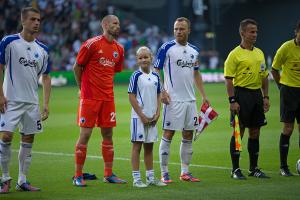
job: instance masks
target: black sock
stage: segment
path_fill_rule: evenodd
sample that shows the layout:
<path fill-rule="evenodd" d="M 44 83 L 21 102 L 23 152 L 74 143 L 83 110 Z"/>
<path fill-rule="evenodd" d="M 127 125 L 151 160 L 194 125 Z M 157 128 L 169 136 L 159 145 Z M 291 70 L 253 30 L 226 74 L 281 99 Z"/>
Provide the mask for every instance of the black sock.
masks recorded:
<path fill-rule="evenodd" d="M 289 149 L 289 144 L 290 136 L 289 136 L 282 134 L 281 133 L 279 145 L 280 153 L 280 160 L 281 168 L 285 168 L 288 167 L 287 162 L 288 153 Z"/>
<path fill-rule="evenodd" d="M 240 152 L 235 150 L 235 138 L 236 137 L 232 136 L 230 142 L 230 152 L 232 163 L 233 171 L 238 168 L 239 168 L 239 164 Z"/>
<path fill-rule="evenodd" d="M 257 168 L 258 159 L 259 153 L 259 139 L 254 139 L 248 138 L 248 150 L 249 154 L 250 164 L 249 170 L 252 171 L 256 168 Z"/>

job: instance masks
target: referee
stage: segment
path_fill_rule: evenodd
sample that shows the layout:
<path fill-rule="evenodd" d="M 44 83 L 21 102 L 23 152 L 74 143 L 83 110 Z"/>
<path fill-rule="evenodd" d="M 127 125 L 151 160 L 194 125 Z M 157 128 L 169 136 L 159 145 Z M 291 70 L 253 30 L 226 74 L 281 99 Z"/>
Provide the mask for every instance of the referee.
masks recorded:
<path fill-rule="evenodd" d="M 266 119 L 264 113 L 268 111 L 270 107 L 268 93 L 268 73 L 263 53 L 259 48 L 253 47 L 256 41 L 258 29 L 257 22 L 252 19 L 245 19 L 240 22 L 239 31 L 241 38 L 241 43 L 230 52 L 225 62 L 224 72 L 225 82 L 229 99 L 231 115 L 231 119 L 233 119 L 234 114 L 238 114 L 240 123 L 240 133 L 242 138 L 247 127 L 249 131 L 248 144 L 248 149 L 250 161 L 249 176 L 260 178 L 270 178 L 257 167 L 259 152 L 259 145 L 260 127 L 266 125 Z M 235 150 L 235 137 L 232 135 L 230 143 L 230 151 L 233 169 L 231 175 L 232 178 L 241 180 L 246 179 L 239 167 L 240 152 Z"/>
<path fill-rule="evenodd" d="M 278 49 L 272 64 L 272 73 L 273 77 L 277 84 L 280 90 L 280 114 L 281 122 L 283 122 L 283 129 L 280 138 L 279 146 L 280 152 L 280 174 L 283 176 L 293 176 L 288 167 L 287 162 L 289 147 L 290 136 L 291 136 L 293 132 L 295 119 L 297 120 L 299 133 L 300 133 L 300 125 L 299 127 L 300 119 L 300 20 L 296 26 L 295 33 L 295 38 L 291 40 L 287 41 Z M 282 70 L 282 74 L 280 76 L 279 70 Z"/>

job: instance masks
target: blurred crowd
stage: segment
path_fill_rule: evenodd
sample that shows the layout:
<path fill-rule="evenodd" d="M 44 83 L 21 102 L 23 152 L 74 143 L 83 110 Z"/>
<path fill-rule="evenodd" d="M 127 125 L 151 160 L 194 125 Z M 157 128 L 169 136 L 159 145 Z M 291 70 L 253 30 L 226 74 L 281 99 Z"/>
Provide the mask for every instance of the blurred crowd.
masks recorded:
<path fill-rule="evenodd" d="M 33 6 L 38 8 L 41 12 L 42 20 L 41 31 L 38 38 L 48 46 L 50 50 L 50 55 L 52 62 L 52 71 L 67 70 L 71 70 L 82 42 L 91 37 L 101 34 L 101 26 L 100 22 L 103 17 L 108 14 L 115 14 L 120 17 L 121 27 L 121 33 L 118 40 L 125 48 L 126 65 L 125 68 L 132 69 L 136 68 L 135 53 L 137 48 L 142 45 L 147 45 L 155 53 L 161 44 L 171 39 L 167 34 L 160 30 L 158 26 L 149 24 L 142 29 L 137 25 L 135 21 L 127 17 L 125 12 L 120 9 L 116 9 L 113 5 L 111 5 L 109 0 L 0 0 L 0 37 L 2 38 L 4 35 L 17 33 L 21 30 L 20 19 L 20 11 L 23 6 Z M 212 67 L 213 68 L 217 67 L 217 56 L 210 56 L 211 53 L 203 53 L 204 59 L 208 55 L 208 60 L 204 62 L 202 68 Z"/>

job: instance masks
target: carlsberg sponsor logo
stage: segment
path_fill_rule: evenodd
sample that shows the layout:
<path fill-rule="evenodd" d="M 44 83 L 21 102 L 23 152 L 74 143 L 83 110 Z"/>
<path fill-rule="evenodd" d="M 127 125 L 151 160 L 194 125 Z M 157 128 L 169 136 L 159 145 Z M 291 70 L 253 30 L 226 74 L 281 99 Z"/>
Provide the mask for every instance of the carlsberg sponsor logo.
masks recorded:
<path fill-rule="evenodd" d="M 179 59 L 180 60 L 176 60 L 178 61 L 176 62 L 178 66 L 184 68 L 185 67 L 189 67 L 190 68 L 196 66 L 196 63 L 191 60 L 189 61 L 186 60 L 186 61 Z"/>
<path fill-rule="evenodd" d="M 26 67 L 37 67 L 38 65 L 37 61 L 35 60 L 27 60 L 26 58 L 22 57 L 19 59 L 19 63 L 25 66 Z"/>

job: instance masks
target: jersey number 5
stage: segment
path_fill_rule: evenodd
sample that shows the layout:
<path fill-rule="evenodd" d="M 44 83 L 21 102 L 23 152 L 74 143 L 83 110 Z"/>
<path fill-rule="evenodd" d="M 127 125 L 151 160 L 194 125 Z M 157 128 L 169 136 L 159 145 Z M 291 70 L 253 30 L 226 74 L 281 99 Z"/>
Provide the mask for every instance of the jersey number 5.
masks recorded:
<path fill-rule="evenodd" d="M 41 130 L 42 128 L 41 120 L 37 120 L 37 130 Z"/>

